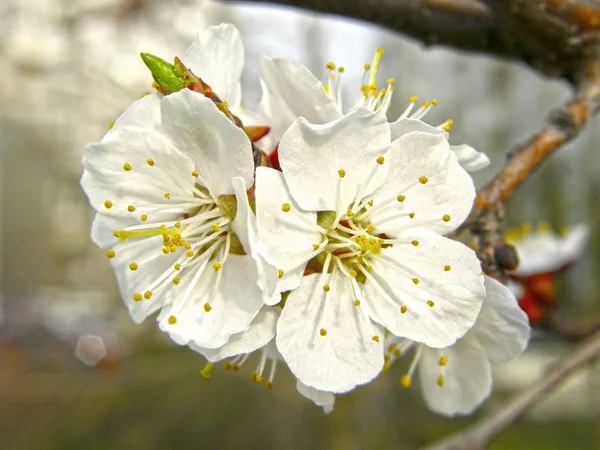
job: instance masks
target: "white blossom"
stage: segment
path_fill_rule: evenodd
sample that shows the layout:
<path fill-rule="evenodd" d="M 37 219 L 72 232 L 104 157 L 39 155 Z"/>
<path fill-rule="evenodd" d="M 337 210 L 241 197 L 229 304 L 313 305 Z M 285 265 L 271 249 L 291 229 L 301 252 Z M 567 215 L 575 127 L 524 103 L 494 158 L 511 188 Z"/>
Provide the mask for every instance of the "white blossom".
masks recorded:
<path fill-rule="evenodd" d="M 256 197 L 259 242 L 258 251 L 283 277 L 291 274 L 286 288 L 291 290 L 277 327 L 276 345 L 295 376 L 307 386 L 334 393 L 344 392 L 373 379 L 383 367 L 384 327 L 395 335 L 438 347 L 450 346 L 473 326 L 485 294 L 480 265 L 473 251 L 462 244 L 440 236 L 455 229 L 468 215 L 475 194 L 472 179 L 459 165 L 444 136 L 418 131 L 404 134 L 390 144 L 390 127 L 384 115 L 359 107 L 341 118 L 324 125 L 313 125 L 302 119 L 296 120 L 283 136 L 279 145 L 279 159 L 283 173 L 267 168 L 257 168 Z M 314 273 L 302 277 L 307 270 Z"/>
<path fill-rule="evenodd" d="M 508 230 L 505 236 L 506 241 L 515 246 L 519 259 L 519 264 L 513 274 L 520 277 L 535 274 L 558 271 L 572 264 L 580 258 L 586 247 L 590 236 L 590 227 L 586 224 L 578 224 L 569 229 L 562 235 L 554 233 L 545 227 L 540 227 L 535 231 L 529 232 L 529 227 L 519 230 Z"/>
<path fill-rule="evenodd" d="M 483 403 L 492 392 L 492 379 L 491 364 L 507 362 L 519 356 L 527 346 L 530 334 L 530 329 L 527 316 L 519 307 L 514 296 L 508 288 L 490 277 L 485 276 L 486 297 L 481 312 L 474 326 L 466 335 L 451 346 L 439 349 L 432 349 L 412 341 L 391 336 L 386 339 L 386 370 L 398 358 L 413 348 L 414 355 L 407 373 L 401 379 L 403 387 L 411 387 L 413 372 L 418 371 L 421 390 L 430 409 L 445 416 L 469 415 Z"/>
<path fill-rule="evenodd" d="M 268 153 L 272 152 L 285 132 L 297 118 L 303 117 L 309 122 L 315 124 L 324 124 L 341 118 L 344 114 L 342 99 L 344 67 L 337 68 L 332 62 L 327 64 L 328 80 L 326 86 L 315 78 L 307 68 L 297 62 L 287 59 L 263 57 L 261 61 L 261 76 L 263 91 L 259 112 L 265 122 L 270 125 L 271 131 L 260 143 L 261 148 Z M 377 49 L 372 64 L 365 64 L 363 79 L 353 107 L 362 107 L 373 111 L 378 110 L 387 113 L 394 90 L 395 79 L 388 79 L 385 88 L 379 90 L 376 82 L 383 49 Z M 438 126 L 430 126 L 422 121 L 426 114 L 437 104 L 437 100 L 425 101 L 416 107 L 419 98 L 412 96 L 407 108 L 395 122 L 391 123 L 392 141 L 409 131 L 419 131 L 435 134 L 440 134 L 449 139 L 449 131 L 454 121 L 448 120 Z M 486 155 L 465 144 L 450 147 L 455 153 L 460 164 L 468 171 L 476 171 L 488 166 L 490 161 Z"/>
<path fill-rule="evenodd" d="M 97 212 L 92 231 L 92 239 L 107 252 L 114 269 L 122 296 L 136 323 L 159 309 L 159 325 L 179 344 L 195 343 L 208 348 L 217 348 L 226 343 L 231 335 L 246 330 L 263 304 L 261 292 L 256 282 L 257 270 L 253 257 L 247 255 L 247 219 L 236 214 L 235 184 L 241 185 L 244 197 L 237 200 L 246 203 L 245 192 L 253 183 L 253 163 L 250 143 L 243 130 L 237 127 L 206 97 L 186 89 L 167 96 L 149 95 L 134 103 L 116 122 L 112 130 L 97 144 L 88 145 L 83 156 L 84 173 L 81 182 L 91 204 Z"/>

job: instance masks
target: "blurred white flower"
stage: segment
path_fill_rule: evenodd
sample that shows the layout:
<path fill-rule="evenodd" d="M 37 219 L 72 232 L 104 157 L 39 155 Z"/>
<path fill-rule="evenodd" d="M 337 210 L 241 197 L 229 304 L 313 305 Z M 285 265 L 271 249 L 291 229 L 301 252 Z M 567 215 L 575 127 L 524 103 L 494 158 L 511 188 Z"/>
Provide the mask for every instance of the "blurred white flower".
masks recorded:
<path fill-rule="evenodd" d="M 540 226 L 535 232 L 531 232 L 531 227 L 525 225 L 518 229 L 507 230 L 505 237 L 506 241 L 515 246 L 519 259 L 519 266 L 510 275 L 509 287 L 518 299 L 521 307 L 527 314 L 531 323 L 537 323 L 544 319 L 547 310 L 556 304 L 556 273 L 565 270 L 577 261 L 583 253 L 589 240 L 590 230 L 588 224 L 579 224 L 570 229 L 562 236 L 554 233 L 546 226 Z"/>
<path fill-rule="evenodd" d="M 106 250 L 115 271 L 122 295 L 134 320 L 139 322 L 158 309 L 162 309 L 158 318 L 161 328 L 181 345 L 192 341 L 204 347 L 216 348 L 226 343 L 231 335 L 247 329 L 263 304 L 261 292 L 256 282 L 257 270 L 253 259 L 243 250 L 247 237 L 247 219 L 236 213 L 235 182 L 244 193 L 252 185 L 254 169 L 250 143 L 244 132 L 233 124 L 210 99 L 186 89 L 162 98 L 158 95 L 148 95 L 132 105 L 117 121 L 113 129 L 97 144 L 88 145 L 83 156 L 84 173 L 81 182 L 91 204 L 97 212 L 92 231 L 93 241 Z"/>
<path fill-rule="evenodd" d="M 294 122 L 281 139 L 279 155 L 283 173 L 267 168 L 257 168 L 256 197 L 259 253 L 278 270 L 280 276 L 291 275 L 286 289 L 292 290 L 286 301 L 277 329 L 277 346 L 293 373 L 306 385 L 329 392 L 345 392 L 374 378 L 383 366 L 383 326 L 395 335 L 439 347 L 450 345 L 470 329 L 475 321 L 485 294 L 480 264 L 473 251 L 460 243 L 440 236 L 455 229 L 469 213 L 475 193 L 472 179 L 459 165 L 445 138 L 438 134 L 415 132 L 405 134 L 390 144 L 389 126 L 384 115 L 359 107 L 340 119 L 324 125 L 311 125 L 303 118 Z M 306 270 L 313 274 L 302 277 Z"/>
<path fill-rule="evenodd" d="M 526 276 L 538 273 L 553 272 L 562 270 L 577 261 L 585 250 L 590 236 L 590 227 L 586 224 L 578 224 L 569 229 L 562 235 L 555 234 L 546 227 L 540 227 L 534 232 L 530 232 L 530 227 L 523 227 L 519 230 L 508 230 L 505 235 L 506 241 L 514 245 L 519 257 L 519 264 L 516 270 L 512 273 L 517 276 Z"/>
<path fill-rule="evenodd" d="M 401 378 L 402 385 L 407 388 L 411 386 L 413 373 L 418 370 L 422 393 L 430 409 L 445 416 L 469 415 L 483 403 L 492 392 L 492 379 L 491 364 L 507 362 L 519 356 L 525 349 L 529 340 L 530 332 L 527 316 L 519 307 L 514 296 L 508 288 L 490 277 L 485 276 L 486 297 L 481 312 L 474 326 L 466 335 L 451 346 L 439 349 L 426 348 L 425 345 L 391 336 L 386 339 L 386 370 L 397 359 L 413 347 L 414 355 L 407 374 Z"/>
<path fill-rule="evenodd" d="M 328 83 L 324 85 L 304 66 L 292 60 L 264 57 L 261 61 L 261 75 L 263 90 L 263 95 L 259 109 L 259 113 L 264 121 L 271 127 L 271 132 L 261 142 L 262 149 L 269 154 L 274 150 L 285 132 L 298 117 L 303 117 L 309 122 L 315 124 L 324 124 L 343 117 L 342 92 L 342 80 L 345 69 L 330 62 L 326 65 L 329 72 Z M 394 79 L 387 79 L 385 88 L 380 90 L 376 82 L 383 49 L 377 49 L 372 64 L 365 64 L 362 82 L 353 107 L 360 107 L 375 111 L 382 111 L 387 114 L 394 89 Z M 419 131 L 441 135 L 449 140 L 449 131 L 453 122 L 449 120 L 436 127 L 425 124 L 422 120 L 432 107 L 438 104 L 436 100 L 422 102 L 416 110 L 417 97 L 411 97 L 409 105 L 397 120 L 391 124 L 392 141 L 409 131 Z M 468 171 L 475 171 L 486 167 L 490 162 L 487 156 L 464 144 L 457 146 L 451 146 L 457 157 L 460 164 Z"/>

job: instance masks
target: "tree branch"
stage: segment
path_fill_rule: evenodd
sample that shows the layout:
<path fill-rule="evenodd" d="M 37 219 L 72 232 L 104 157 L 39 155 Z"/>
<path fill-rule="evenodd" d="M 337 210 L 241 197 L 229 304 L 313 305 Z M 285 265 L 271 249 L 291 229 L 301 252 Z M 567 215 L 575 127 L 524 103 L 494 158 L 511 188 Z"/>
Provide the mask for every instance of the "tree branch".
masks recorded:
<path fill-rule="evenodd" d="M 545 75 L 562 78 L 577 83 L 585 72 L 587 63 L 598 55 L 600 36 L 600 0 L 361 0 L 246 0 L 250 2 L 269 3 L 291 6 L 368 21 L 385 27 L 416 39 L 427 45 L 443 45 L 462 50 L 488 54 L 525 63 Z"/>
<path fill-rule="evenodd" d="M 588 340 L 583 343 L 577 351 L 561 364 L 544 379 L 529 389 L 518 395 L 504 407 L 463 430 L 437 443 L 421 450 L 481 450 L 500 432 L 515 421 L 529 408 L 539 401 L 579 368 L 600 356 L 600 332 L 598 332 Z"/>

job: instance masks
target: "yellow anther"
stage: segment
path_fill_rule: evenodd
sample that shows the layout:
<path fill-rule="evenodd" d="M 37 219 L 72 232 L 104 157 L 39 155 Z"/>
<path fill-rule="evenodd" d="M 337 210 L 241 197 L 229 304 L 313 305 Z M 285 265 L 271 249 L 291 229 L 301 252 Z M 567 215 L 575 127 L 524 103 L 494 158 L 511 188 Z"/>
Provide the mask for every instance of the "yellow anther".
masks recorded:
<path fill-rule="evenodd" d="M 168 323 L 171 325 L 173 325 L 177 323 L 177 319 L 174 315 L 170 315 L 168 319 Z"/>
<path fill-rule="evenodd" d="M 110 209 L 113 205 L 113 204 L 110 200 L 106 200 L 104 203 L 105 208 Z"/>
<path fill-rule="evenodd" d="M 142 294 L 140 293 L 134 293 L 133 298 L 134 301 L 138 302 L 142 300 Z"/>
<path fill-rule="evenodd" d="M 133 262 L 129 265 L 129 269 L 133 271 L 137 270 L 138 269 L 138 265 L 134 262 Z"/>
<path fill-rule="evenodd" d="M 132 169 L 132 167 L 130 163 L 126 162 L 125 162 L 123 166 L 123 169 L 126 171 L 131 171 Z"/>
<path fill-rule="evenodd" d="M 203 307 L 205 311 L 206 312 L 210 312 L 212 309 L 211 305 L 209 303 L 205 303 Z"/>
<path fill-rule="evenodd" d="M 355 270 L 351 270 L 349 273 L 351 277 L 356 278 L 358 274 L 357 273 Z"/>
<path fill-rule="evenodd" d="M 181 226 L 181 222 L 177 222 L 173 225 L 177 228 L 180 228 Z"/>
<path fill-rule="evenodd" d="M 212 230 L 215 232 L 219 232 L 221 231 L 221 227 L 217 224 L 212 224 Z"/>
<path fill-rule="evenodd" d="M 440 374 L 437 379 L 437 382 L 438 386 L 443 387 L 444 385 L 444 375 Z"/>
<path fill-rule="evenodd" d="M 144 296 L 147 300 L 150 300 L 152 296 L 152 292 L 148 290 L 149 291 L 145 291 Z"/>
<path fill-rule="evenodd" d="M 320 245 L 318 244 L 313 244 L 313 250 L 316 251 L 319 249 Z"/>
<path fill-rule="evenodd" d="M 370 265 L 367 265 L 365 268 L 367 272 L 371 272 L 373 269 L 374 268 Z"/>
<path fill-rule="evenodd" d="M 330 286 L 327 284 L 326 283 L 323 287 L 323 291 L 325 292 L 329 292 L 330 290 Z"/>
<path fill-rule="evenodd" d="M 150 158 L 147 159 L 147 164 L 150 166 L 154 166 L 155 164 L 154 160 Z"/>
<path fill-rule="evenodd" d="M 401 377 L 401 385 L 405 388 L 410 388 L 412 384 L 412 379 L 407 375 L 405 375 Z"/>
<path fill-rule="evenodd" d="M 323 86 L 325 92 L 329 94 L 330 90 L 330 86 L 327 84 Z"/>
<path fill-rule="evenodd" d="M 198 177 L 199 174 L 198 174 L 197 170 L 193 170 L 191 173 L 192 176 L 194 177 Z"/>
<path fill-rule="evenodd" d="M 442 356 L 439 358 L 439 362 L 438 362 L 440 366 L 446 366 L 448 361 L 448 357 L 446 356 Z"/>
<path fill-rule="evenodd" d="M 278 278 L 281 279 L 284 275 L 284 271 L 282 269 L 278 269 Z"/>
<path fill-rule="evenodd" d="M 433 99 L 431 102 L 432 105 L 435 106 L 436 106 L 438 102 L 437 101 L 436 99 Z"/>
<path fill-rule="evenodd" d="M 165 247 L 163 248 L 162 249 L 163 254 L 168 254 L 170 253 L 170 249 Z"/>
<path fill-rule="evenodd" d="M 109 258 L 113 258 L 115 255 L 115 251 L 112 249 L 111 249 L 106 252 L 106 256 Z"/>
<path fill-rule="evenodd" d="M 321 328 L 320 331 L 320 335 L 322 336 L 326 336 L 327 332 L 327 330 L 323 328 Z"/>
<path fill-rule="evenodd" d="M 361 303 L 360 300 L 356 299 L 353 304 L 356 306 L 360 306 Z"/>
<path fill-rule="evenodd" d="M 340 178 L 344 178 L 346 174 L 345 170 L 343 169 L 339 169 L 338 172 L 338 176 L 339 174 Z"/>
<path fill-rule="evenodd" d="M 191 250 L 189 250 L 186 252 L 186 256 L 188 257 L 192 257 L 194 254 L 195 253 Z"/>
<path fill-rule="evenodd" d="M 454 122 L 452 119 L 447 119 L 443 126 L 441 128 L 444 130 L 449 132 L 451 129 Z"/>
<path fill-rule="evenodd" d="M 330 70 L 334 70 L 336 69 L 336 65 L 332 62 L 328 62 L 326 65 L 326 68 Z"/>
<path fill-rule="evenodd" d="M 415 213 L 413 212 L 412 212 L 408 214 L 411 219 L 415 217 Z"/>
<path fill-rule="evenodd" d="M 181 268 L 181 264 L 178 263 L 174 265 L 174 269 L 177 271 L 179 271 Z"/>
<path fill-rule="evenodd" d="M 373 200 L 371 200 L 366 203 L 370 206 L 373 206 Z"/>
<path fill-rule="evenodd" d="M 428 178 L 425 176 L 420 176 L 419 178 L 419 182 L 422 184 L 426 184 L 428 182 Z"/>
<path fill-rule="evenodd" d="M 171 198 L 171 194 L 167 192 L 167 193 L 164 194 L 164 198 L 166 199 L 170 199 Z"/>
<path fill-rule="evenodd" d="M 368 235 L 362 235 L 360 236 L 355 236 L 352 240 L 358 244 L 363 252 L 368 252 L 375 256 L 380 254 L 382 249 L 382 244 L 380 240 L 375 238 Z"/>
<path fill-rule="evenodd" d="M 348 209 L 346 213 L 347 218 L 348 217 L 353 217 L 354 215 L 354 211 L 353 213 L 352 209 Z"/>
<path fill-rule="evenodd" d="M 444 271 L 449 271 L 451 270 L 451 266 L 449 265 L 445 265 L 444 267 Z"/>
<path fill-rule="evenodd" d="M 117 230 L 113 231 L 113 236 L 118 237 L 116 238 L 120 238 L 121 232 L 121 230 Z"/>
<path fill-rule="evenodd" d="M 412 278 L 412 282 L 416 285 L 418 285 L 420 281 L 418 278 Z"/>
<path fill-rule="evenodd" d="M 232 369 L 232 365 L 231 362 L 228 361 L 224 363 L 224 366 L 225 370 L 230 370 Z"/>
<path fill-rule="evenodd" d="M 338 69 L 339 73 L 344 73 L 345 69 L 343 66 L 340 66 Z"/>
<path fill-rule="evenodd" d="M 291 208 L 291 205 L 288 203 L 283 203 L 281 208 L 283 212 L 289 212 Z"/>
<path fill-rule="evenodd" d="M 411 96 L 409 100 L 410 103 L 416 103 L 418 101 L 418 97 L 416 96 Z"/>
<path fill-rule="evenodd" d="M 399 202 L 405 202 L 403 201 L 407 198 L 403 195 L 398 195 L 397 200 Z"/>
<path fill-rule="evenodd" d="M 404 314 L 406 313 L 407 309 L 408 308 L 404 305 L 403 304 L 400 308 L 401 313 Z"/>
<path fill-rule="evenodd" d="M 376 342 L 380 342 L 380 340 L 379 336 L 376 335 L 372 337 L 372 340 Z"/>
<path fill-rule="evenodd" d="M 233 371 L 237 372 L 238 371 L 240 366 L 238 365 L 240 364 L 234 364 L 232 367 Z"/>
<path fill-rule="evenodd" d="M 210 362 L 205 365 L 205 366 L 200 372 L 200 373 L 203 378 L 210 379 L 212 375 L 212 371 L 214 367 L 214 363 L 210 363 Z"/>
<path fill-rule="evenodd" d="M 363 66 L 365 71 L 366 71 L 370 70 L 370 66 L 371 68 L 370 64 L 366 63 L 365 62 L 364 66 Z"/>
<path fill-rule="evenodd" d="M 449 222 L 451 220 L 451 216 L 447 214 L 442 217 L 442 218 L 444 222 Z"/>
<path fill-rule="evenodd" d="M 272 382 L 268 381 L 265 383 L 265 387 L 267 390 L 271 390 L 273 389 L 273 385 Z"/>
<path fill-rule="evenodd" d="M 179 277 L 174 277 L 172 281 L 174 283 L 172 284 L 178 285 L 180 282 L 181 278 Z"/>
<path fill-rule="evenodd" d="M 410 242 L 412 243 L 411 244 L 416 247 L 419 246 L 419 242 L 418 240 L 414 240 Z"/>
<path fill-rule="evenodd" d="M 253 373 L 255 374 L 251 375 L 251 380 L 256 382 L 257 383 L 262 383 L 264 379 L 263 376 L 257 373 Z"/>
<path fill-rule="evenodd" d="M 369 224 L 367 227 L 367 230 L 369 233 L 374 231 L 375 230 L 375 226 L 373 224 Z"/>
<path fill-rule="evenodd" d="M 146 221 L 148 217 L 146 214 L 144 214 L 140 216 L 140 220 L 142 221 Z"/>
<path fill-rule="evenodd" d="M 108 126 L 108 130 L 110 131 L 114 126 L 115 125 L 115 121 L 114 120 L 110 122 Z"/>
<path fill-rule="evenodd" d="M 434 304 L 435 303 L 431 300 L 427 300 L 428 307 L 429 306 L 433 308 Z"/>
<path fill-rule="evenodd" d="M 424 108 L 428 107 L 430 103 L 427 101 L 423 101 L 422 103 L 422 107 L 424 107 Z"/>
<path fill-rule="evenodd" d="M 383 156 L 379 156 L 376 161 L 379 165 L 383 165 L 385 161 L 385 158 Z"/>
<path fill-rule="evenodd" d="M 388 85 L 393 85 L 395 83 L 395 79 L 391 78 L 389 80 L 388 78 L 388 82 L 387 80 Z"/>
<path fill-rule="evenodd" d="M 401 350 L 399 349 L 398 349 L 394 351 L 394 356 L 397 358 L 399 358 L 402 354 Z"/>
<path fill-rule="evenodd" d="M 391 353 L 392 352 L 397 348 L 397 344 L 390 344 L 387 349 L 387 351 Z"/>
<path fill-rule="evenodd" d="M 217 261 L 213 265 L 213 269 L 217 272 L 223 267 L 221 263 Z"/>
<path fill-rule="evenodd" d="M 128 211 L 130 212 L 134 212 L 136 209 L 134 205 L 129 205 L 127 208 Z"/>

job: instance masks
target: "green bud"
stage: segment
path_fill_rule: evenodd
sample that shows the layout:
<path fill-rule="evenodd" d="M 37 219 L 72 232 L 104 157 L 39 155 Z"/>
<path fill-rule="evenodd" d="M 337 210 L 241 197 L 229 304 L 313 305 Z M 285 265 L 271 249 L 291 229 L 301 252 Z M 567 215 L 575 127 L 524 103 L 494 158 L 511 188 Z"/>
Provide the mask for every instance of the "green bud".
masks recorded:
<path fill-rule="evenodd" d="M 167 62 L 158 57 L 148 53 L 139 53 L 144 63 L 149 69 L 155 81 L 161 89 L 167 93 L 177 92 L 187 87 L 187 81 L 182 79 L 174 65 Z"/>

